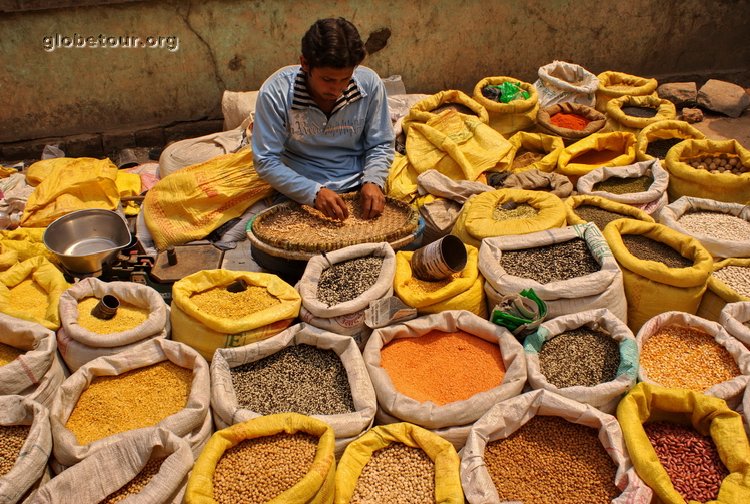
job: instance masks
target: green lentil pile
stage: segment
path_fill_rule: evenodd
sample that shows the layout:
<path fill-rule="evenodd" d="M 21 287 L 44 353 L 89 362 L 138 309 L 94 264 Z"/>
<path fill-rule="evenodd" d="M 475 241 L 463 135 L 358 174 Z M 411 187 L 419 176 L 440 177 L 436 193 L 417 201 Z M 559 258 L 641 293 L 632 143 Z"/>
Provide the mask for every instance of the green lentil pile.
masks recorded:
<path fill-rule="evenodd" d="M 231 378 L 240 407 L 265 415 L 286 412 L 294 412 L 307 415 L 327 415 L 351 413 L 355 411 L 346 371 L 338 355 L 332 350 L 325 350 L 304 344 L 288 346 L 276 353 L 254 362 L 245 364 L 231 369 Z"/>
<path fill-rule="evenodd" d="M 484 458 L 487 469 L 500 497 L 500 501 L 518 501 L 539 504 L 608 504 L 621 493 L 614 483 L 617 468 L 599 441 L 597 430 L 583 425 L 571 423 L 561 418 L 537 415 L 506 439 L 490 442 L 486 445 Z"/>
<path fill-rule="evenodd" d="M 30 432 L 30 426 L 26 425 L 12 425 L 8 426 L 0 426 L 0 477 L 4 476 L 12 470 L 17 460 L 21 450 Z"/>
<path fill-rule="evenodd" d="M 435 465 L 423 450 L 419 448 L 410 447 L 402 443 L 395 443 L 374 452 L 362 471 L 357 481 L 354 492 L 349 504 L 376 504 L 385 503 L 412 504 L 435 504 Z"/>
<path fill-rule="evenodd" d="M 532 206 L 524 203 L 518 204 L 514 202 L 509 202 L 496 206 L 493 212 L 492 218 L 495 220 L 501 221 L 513 219 L 530 218 L 536 217 L 538 210 Z"/>
<path fill-rule="evenodd" d="M 606 225 L 613 220 L 628 217 L 628 216 L 599 207 L 595 205 L 582 205 L 574 209 L 576 214 L 581 218 L 589 222 L 593 222 L 602 231 Z"/>
<path fill-rule="evenodd" d="M 693 261 L 684 257 L 676 250 L 666 244 L 650 238 L 644 235 L 630 234 L 623 234 L 622 239 L 624 244 L 631 254 L 641 260 L 661 262 L 670 268 L 685 268 L 693 266 Z"/>
<path fill-rule="evenodd" d="M 593 185 L 593 190 L 606 192 L 614 194 L 623 194 L 643 192 L 647 190 L 653 183 L 653 178 L 647 175 L 636 177 L 618 177 L 614 176 Z"/>
<path fill-rule="evenodd" d="M 689 233 L 694 234 L 703 234 L 711 236 L 718 239 L 740 241 L 750 241 L 750 221 L 741 218 L 730 214 L 714 211 L 697 211 L 684 213 L 677 222 Z"/>
<path fill-rule="evenodd" d="M 333 265 L 322 272 L 318 284 L 316 298 L 328 306 L 332 306 L 355 299 L 361 295 L 376 283 L 382 269 L 384 258 L 368 256 L 341 262 Z"/>
<path fill-rule="evenodd" d="M 555 336 L 544 343 L 539 354 L 540 369 L 548 382 L 559 388 L 578 386 L 591 387 L 615 379 L 620 361 L 619 344 L 607 334 L 600 331 L 595 331 L 586 327 L 580 327 Z"/>
<path fill-rule="evenodd" d="M 503 251 L 500 262 L 501 266 L 511 275 L 531 279 L 543 284 L 580 277 L 599 271 L 601 267 L 591 253 L 585 241 L 579 237 L 565 242 L 525 249 Z"/>
<path fill-rule="evenodd" d="M 712 274 L 740 295 L 750 299 L 750 267 L 736 266 L 725 266 Z"/>
<path fill-rule="evenodd" d="M 269 436 L 245 440 L 225 452 L 218 461 L 213 477 L 213 498 L 220 504 L 258 504 L 267 502 L 294 486 L 307 474 L 314 460 L 319 438 L 305 433 L 288 434 L 280 433 Z"/>
<path fill-rule="evenodd" d="M 128 483 L 102 500 L 99 504 L 115 504 L 131 496 L 139 494 L 159 471 L 162 463 L 165 458 L 156 458 L 148 461 L 142 470 Z"/>
<path fill-rule="evenodd" d="M 664 159 L 671 148 L 675 145 L 683 141 L 683 138 L 671 138 L 669 139 L 662 139 L 651 141 L 647 144 L 646 154 L 657 158 Z"/>

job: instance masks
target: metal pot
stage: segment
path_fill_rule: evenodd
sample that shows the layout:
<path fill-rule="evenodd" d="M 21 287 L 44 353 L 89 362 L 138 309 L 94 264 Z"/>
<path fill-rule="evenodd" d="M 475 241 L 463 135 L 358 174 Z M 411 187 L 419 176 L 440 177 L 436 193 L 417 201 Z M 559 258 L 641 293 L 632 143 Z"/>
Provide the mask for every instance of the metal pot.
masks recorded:
<path fill-rule="evenodd" d="M 85 209 L 71 212 L 57 219 L 47 226 L 43 235 L 43 241 L 48 250 L 53 253 L 60 263 L 70 274 L 97 274 L 114 258 L 121 249 L 129 245 L 133 240 L 126 221 L 120 214 L 113 211 L 101 209 Z"/>

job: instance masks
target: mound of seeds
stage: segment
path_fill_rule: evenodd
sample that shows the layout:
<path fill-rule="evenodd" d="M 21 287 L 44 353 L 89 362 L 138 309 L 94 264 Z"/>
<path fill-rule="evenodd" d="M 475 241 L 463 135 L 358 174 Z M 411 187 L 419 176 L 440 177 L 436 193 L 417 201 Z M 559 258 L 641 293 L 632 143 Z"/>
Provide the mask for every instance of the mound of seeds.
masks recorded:
<path fill-rule="evenodd" d="M 521 149 L 516 152 L 511 168 L 512 170 L 516 170 L 520 169 L 537 162 L 544 158 L 545 154 Z"/>
<path fill-rule="evenodd" d="M 318 283 L 316 298 L 328 306 L 332 306 L 355 299 L 361 295 L 376 283 L 382 269 L 384 259 L 380 257 L 374 257 L 368 256 L 341 262 L 333 265 L 322 272 Z"/>
<path fill-rule="evenodd" d="M 405 283 L 405 287 L 415 291 L 421 294 L 428 294 L 439 290 L 449 285 L 453 281 L 461 277 L 463 272 L 457 272 L 444 279 L 436 281 L 423 280 L 415 276 L 410 277 Z"/>
<path fill-rule="evenodd" d="M 738 294 L 747 298 L 750 298 L 750 267 L 738 266 L 726 266 L 713 273 L 714 276 L 723 282 Z"/>
<path fill-rule="evenodd" d="M 285 412 L 294 412 L 307 415 L 327 415 L 351 413 L 355 410 L 346 371 L 338 355 L 332 350 L 326 350 L 304 344 L 288 346 L 276 353 L 254 362 L 241 365 L 230 370 L 232 381 L 239 406 L 264 415 Z"/>
<path fill-rule="evenodd" d="M 582 386 L 591 387 L 615 379 L 620 361 L 619 346 L 618 342 L 605 333 L 584 327 L 580 327 L 555 336 L 544 343 L 539 354 L 540 370 L 548 382 L 559 388 L 575 386 Z"/>
<path fill-rule="evenodd" d="M 571 423 L 559 417 L 537 415 L 506 439 L 489 442 L 486 446 L 484 458 L 487 469 L 502 502 L 513 501 L 544 504 L 608 504 L 621 493 L 614 483 L 617 468 L 599 441 L 597 430 L 583 425 Z"/>
<path fill-rule="evenodd" d="M 589 222 L 593 222 L 602 231 L 606 225 L 613 220 L 629 217 L 629 216 L 615 212 L 593 205 L 580 205 L 574 211 L 579 217 Z"/>
<path fill-rule="evenodd" d="M 250 285 L 244 291 L 232 292 L 225 287 L 215 287 L 203 292 L 193 294 L 189 299 L 196 305 L 198 309 L 206 313 L 217 317 L 234 319 L 244 317 L 271 307 L 280 303 L 279 299 L 269 293 L 266 287 Z"/>
<path fill-rule="evenodd" d="M 165 458 L 157 458 L 149 460 L 142 470 L 128 483 L 102 500 L 99 504 L 115 504 L 133 495 L 138 495 L 159 471 L 162 463 Z"/>
<path fill-rule="evenodd" d="M 435 465 L 422 449 L 407 446 L 402 443 L 394 443 L 384 448 L 375 451 L 363 468 L 358 479 L 351 499 L 349 504 L 378 504 L 382 503 L 415 504 L 435 504 Z"/>
<path fill-rule="evenodd" d="M 11 308 L 30 317 L 41 319 L 45 319 L 46 313 L 49 306 L 49 302 L 47 292 L 36 282 L 31 279 L 26 279 L 10 289 L 8 299 Z"/>
<path fill-rule="evenodd" d="M 501 221 L 513 219 L 532 218 L 538 215 L 538 210 L 529 204 L 521 203 L 519 204 L 511 201 L 503 204 L 499 205 L 494 208 L 492 218 L 495 220 Z"/>
<path fill-rule="evenodd" d="M 0 343 L 0 366 L 3 366 L 15 360 L 19 356 L 25 352 L 6 344 Z"/>
<path fill-rule="evenodd" d="M 625 106 L 621 108 L 623 113 L 629 116 L 641 118 L 652 118 L 656 116 L 658 112 L 656 108 L 649 107 L 633 106 Z"/>
<path fill-rule="evenodd" d="M 275 435 L 245 440 L 225 452 L 218 461 L 213 477 L 213 498 L 220 504 L 234 504 L 239 503 L 258 504 L 267 502 L 296 485 L 307 473 L 312 465 L 319 441 L 317 437 L 304 433 L 287 434 L 281 433 Z"/>
<path fill-rule="evenodd" d="M 719 487 L 729 472 L 721 461 L 718 451 L 711 437 L 702 435 L 691 426 L 686 426 L 664 422 L 647 422 L 643 426 L 647 436 L 657 454 L 660 462 L 667 473 L 676 491 L 687 501 L 709 502 L 718 499 Z"/>
<path fill-rule="evenodd" d="M 693 261 L 684 257 L 676 250 L 666 244 L 650 238 L 644 235 L 632 234 L 624 234 L 621 237 L 624 244 L 630 253 L 640 260 L 661 262 L 670 268 L 685 268 L 693 266 Z"/>
<path fill-rule="evenodd" d="M 706 155 L 682 160 L 694 168 L 708 171 L 712 173 L 728 173 L 738 175 L 743 173 L 750 172 L 750 166 L 744 166 L 738 155 L 730 154 L 726 154 L 722 153 L 717 155 Z"/>
<path fill-rule="evenodd" d="M 664 159 L 671 148 L 675 145 L 685 140 L 681 138 L 671 138 L 669 139 L 662 139 L 651 141 L 648 144 L 646 150 L 646 154 L 657 158 Z"/>
<path fill-rule="evenodd" d="M 600 266 L 591 253 L 585 241 L 579 237 L 565 242 L 525 249 L 503 251 L 501 256 L 500 265 L 511 275 L 524 278 L 529 278 L 543 284 L 575 278 L 594 273 L 600 270 Z"/>
<path fill-rule="evenodd" d="M 0 426 L 0 477 L 4 476 L 13 469 L 23 446 L 29 434 L 31 426 L 25 425 L 12 425 L 10 426 Z"/>
<path fill-rule="evenodd" d="M 78 302 L 78 322 L 81 327 L 92 332 L 99 334 L 109 334 L 133 329 L 145 322 L 150 313 L 148 309 L 135 306 L 127 303 L 121 302 L 114 316 L 108 320 L 103 320 L 96 317 L 91 314 L 92 309 L 99 303 L 99 299 L 95 297 L 88 297 Z"/>
<path fill-rule="evenodd" d="M 593 191 L 601 191 L 616 194 L 625 194 L 643 192 L 647 190 L 653 183 L 653 178 L 649 176 L 644 175 L 637 177 L 618 177 L 614 176 L 593 185 Z"/>
<path fill-rule="evenodd" d="M 648 337 L 642 347 L 640 358 L 640 365 L 651 380 L 665 387 L 684 388 L 702 392 L 715 385 L 739 376 L 741 372 L 732 355 L 709 334 L 700 329 L 670 323 Z"/>
<path fill-rule="evenodd" d="M 688 233 L 708 235 L 718 239 L 740 241 L 750 241 L 750 221 L 741 218 L 730 214 L 714 211 L 697 211 L 684 213 L 679 219 L 678 222 Z"/>

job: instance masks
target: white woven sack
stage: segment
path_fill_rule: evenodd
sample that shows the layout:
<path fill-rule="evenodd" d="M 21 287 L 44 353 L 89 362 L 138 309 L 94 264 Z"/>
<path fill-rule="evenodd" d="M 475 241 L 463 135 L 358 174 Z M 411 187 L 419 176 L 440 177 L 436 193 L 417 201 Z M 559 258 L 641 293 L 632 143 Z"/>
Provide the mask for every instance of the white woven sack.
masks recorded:
<path fill-rule="evenodd" d="M 6 426 L 15 425 L 30 425 L 29 433 L 12 468 L 0 477 L 0 502 L 7 503 L 16 503 L 44 476 L 52 447 L 52 441 L 48 409 L 37 402 L 17 395 L 0 396 L 0 425 Z"/>
<path fill-rule="evenodd" d="M 63 472 L 41 487 L 34 493 L 30 503 L 37 504 L 78 504 L 92 502 L 100 502 L 133 480 L 152 458 L 164 458 L 158 471 L 138 494 L 129 496 L 126 500 L 129 504 L 171 503 L 178 504 L 182 501 L 186 487 L 188 474 L 192 468 L 194 460 L 189 443 L 168 430 L 160 428 L 145 428 L 132 431 L 127 435 L 93 453 L 79 463 Z"/>
<path fill-rule="evenodd" d="M 668 204 L 668 195 L 667 190 L 669 183 L 669 173 L 662 167 L 659 159 L 655 158 L 650 160 L 638 162 L 627 166 L 607 167 L 596 168 L 578 179 L 576 187 L 579 194 L 597 196 L 638 208 L 653 216 Z M 636 178 L 642 176 L 651 176 L 654 180 L 647 190 L 635 193 L 618 194 L 605 191 L 598 191 L 593 189 L 594 185 L 612 177 L 625 178 Z"/>
<path fill-rule="evenodd" d="M 224 131 L 231 130 L 239 127 L 250 117 L 254 114 L 258 94 L 258 90 L 250 91 L 234 91 L 224 90 L 221 103 L 222 112 L 224 120 L 223 125 Z"/>
<path fill-rule="evenodd" d="M 582 104 L 593 108 L 596 101 L 596 93 L 599 85 L 599 81 L 596 75 L 579 65 L 557 60 L 538 69 L 538 80 L 533 84 L 537 91 L 540 109 L 561 103 L 569 102 Z"/>
<path fill-rule="evenodd" d="M 649 503 L 654 493 L 637 475 L 627 451 L 622 432 L 617 420 L 614 416 L 601 412 L 592 406 L 580 403 L 546 390 L 536 390 L 508 399 L 497 404 L 475 423 L 469 434 L 465 445 L 461 452 L 461 480 L 465 495 L 470 504 L 500 503 L 509 501 L 501 501 L 484 462 L 485 447 L 488 443 L 509 437 L 536 415 L 557 416 L 574 423 L 598 429 L 599 439 L 617 467 L 614 484 L 622 491 L 620 495 L 612 500 L 612 504 Z"/>
<path fill-rule="evenodd" d="M 731 336 L 743 343 L 746 347 L 750 348 L 750 301 L 729 303 L 725 305 L 720 314 L 719 322 Z"/>
<path fill-rule="evenodd" d="M 192 448 L 194 456 L 198 455 L 212 433 L 213 428 L 210 407 L 210 375 L 208 363 L 198 352 L 185 344 L 164 339 L 152 339 L 119 354 L 97 358 L 81 367 L 62 383 L 59 394 L 51 409 L 50 418 L 54 443 L 53 455 L 54 459 L 53 469 L 58 472 L 81 461 L 98 450 L 128 435 L 128 432 L 112 435 L 85 445 L 78 444 L 75 435 L 65 426 L 80 396 L 96 376 L 113 376 L 168 360 L 179 366 L 193 370 L 193 378 L 186 406 L 179 412 L 169 416 L 154 426 L 166 429 L 185 439 Z M 137 408 L 139 404 L 133 404 L 133 409 Z"/>
<path fill-rule="evenodd" d="M 0 367 L 0 395 L 12 395 L 31 396 L 35 400 L 49 407 L 54 399 L 54 393 L 64 379 L 64 372 L 57 359 L 57 345 L 54 332 L 37 323 L 16 318 L 0 312 L 0 342 L 23 351 L 22 355 L 5 365 Z"/>
<path fill-rule="evenodd" d="M 677 231 L 694 237 L 716 258 L 743 258 L 750 257 L 750 240 L 731 240 L 718 238 L 706 233 L 697 233 L 686 230 L 680 222 L 680 218 L 687 213 L 700 211 L 711 212 L 718 212 L 733 216 L 750 222 L 750 206 L 738 203 L 722 202 L 710 199 L 687 196 L 682 196 L 665 207 L 659 215 L 659 222 Z"/>
<path fill-rule="evenodd" d="M 199 137 L 182 140 L 169 144 L 162 152 L 159 159 L 159 177 L 162 179 L 182 168 L 205 162 L 218 156 L 236 152 L 241 148 L 245 129 L 242 125 L 229 130 L 210 134 Z"/>
<path fill-rule="evenodd" d="M 333 350 L 338 355 L 347 374 L 355 411 L 351 413 L 332 415 L 310 415 L 331 425 L 336 439 L 336 453 L 342 453 L 347 444 L 370 428 L 373 424 L 376 407 L 376 398 L 370 378 L 364 364 L 361 353 L 353 339 L 322 330 L 313 326 L 302 323 L 294 325 L 278 334 L 262 341 L 239 347 L 217 349 L 211 364 L 211 403 L 218 425 L 229 426 L 261 416 L 261 413 L 242 408 L 239 404 L 235 393 L 230 370 L 241 365 L 253 362 L 274 354 L 292 345 L 306 344 L 324 350 Z"/>
<path fill-rule="evenodd" d="M 622 273 L 606 241 L 597 227 L 592 222 L 526 234 L 484 238 L 479 251 L 479 269 L 485 279 L 485 290 L 489 306 L 496 306 L 503 296 L 516 294 L 528 288 L 532 288 L 538 297 L 547 304 L 549 318 L 600 308 L 607 308 L 622 321 L 627 323 L 627 308 Z M 572 279 L 550 282 L 544 285 L 531 279 L 508 274 L 500 263 L 503 250 L 512 250 L 539 247 L 568 241 L 579 237 L 585 240 L 592 254 L 601 267 L 597 272 Z"/>
<path fill-rule="evenodd" d="M 455 426 L 465 426 L 474 422 L 497 402 L 520 393 L 524 386 L 527 378 L 525 357 L 521 343 L 505 328 L 494 324 L 466 310 L 447 310 L 442 312 L 424 316 L 398 324 L 374 330 L 363 352 L 363 357 L 377 396 L 379 410 L 386 415 L 432 430 Z M 420 337 L 434 330 L 448 332 L 463 331 L 499 346 L 506 370 L 503 383 L 489 390 L 478 393 L 465 400 L 438 405 L 430 401 L 420 402 L 398 391 L 395 387 L 386 370 L 381 367 L 381 351 L 388 343 L 397 338 Z"/>
<path fill-rule="evenodd" d="M 132 282 L 104 282 L 96 278 L 86 278 L 67 289 L 60 297 L 59 307 L 61 326 L 57 333 L 58 348 L 68 368 L 73 371 L 88 362 L 100 356 L 112 355 L 128 349 L 146 340 L 154 338 L 167 338 L 169 334 L 169 320 L 168 307 L 161 295 L 154 289 L 148 286 Z M 95 333 L 79 325 L 78 303 L 89 297 L 100 299 L 106 295 L 115 296 L 120 302 L 147 310 L 149 314 L 146 320 L 136 327 L 123 331 L 106 334 Z"/>
<path fill-rule="evenodd" d="M 658 332 L 662 327 L 674 324 L 685 326 L 704 331 L 713 337 L 716 342 L 722 346 L 731 354 L 738 366 L 742 375 L 750 375 L 750 351 L 741 342 L 734 338 L 719 324 L 685 312 L 675 311 L 668 311 L 655 316 L 650 319 L 641 327 L 636 336 L 639 355 L 642 355 L 642 350 L 649 337 Z M 726 400 L 736 397 L 745 387 L 745 378 L 741 375 L 713 386 L 702 393 Z M 641 364 L 638 374 L 638 381 L 658 385 L 663 385 L 650 379 L 645 368 Z"/>
<path fill-rule="evenodd" d="M 584 326 L 593 330 L 606 331 L 612 339 L 619 342 L 621 363 L 617 375 L 613 380 L 590 387 L 584 386 L 575 386 L 560 388 L 549 382 L 541 370 L 539 354 L 530 350 L 528 337 L 524 346 L 526 353 L 528 382 L 532 389 L 545 389 L 579 402 L 590 405 L 606 413 L 613 414 L 623 395 L 629 391 L 636 383 L 638 365 L 637 346 L 634 335 L 627 325 L 605 308 L 557 317 L 541 324 L 537 331 L 537 337 L 542 338 L 538 341 L 547 341 L 560 334 Z"/>

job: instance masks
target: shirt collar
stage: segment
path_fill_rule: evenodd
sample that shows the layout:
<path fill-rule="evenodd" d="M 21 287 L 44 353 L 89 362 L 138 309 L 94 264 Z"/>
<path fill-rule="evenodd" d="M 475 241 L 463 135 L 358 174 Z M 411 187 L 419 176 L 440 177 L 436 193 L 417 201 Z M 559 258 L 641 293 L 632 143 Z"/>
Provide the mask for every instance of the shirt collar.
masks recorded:
<path fill-rule="evenodd" d="M 299 110 L 312 107 L 319 108 L 309 93 L 307 85 L 307 74 L 301 67 L 295 78 L 292 105 L 292 109 Z M 362 94 L 353 75 L 347 87 L 336 102 L 331 112 L 331 115 L 345 106 L 354 102 L 362 98 Z"/>

